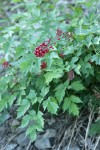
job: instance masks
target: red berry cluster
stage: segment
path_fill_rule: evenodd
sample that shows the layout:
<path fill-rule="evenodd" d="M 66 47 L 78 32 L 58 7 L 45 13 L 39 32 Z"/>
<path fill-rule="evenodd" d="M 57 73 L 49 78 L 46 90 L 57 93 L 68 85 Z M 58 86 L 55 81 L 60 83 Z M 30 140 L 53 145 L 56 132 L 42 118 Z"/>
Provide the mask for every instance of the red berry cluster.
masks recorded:
<path fill-rule="evenodd" d="M 47 63 L 46 62 L 42 62 L 41 65 L 41 69 L 45 69 L 47 67 Z"/>
<path fill-rule="evenodd" d="M 34 53 L 36 57 L 44 57 L 46 53 L 50 52 L 49 51 L 48 46 L 48 44 L 44 42 L 38 46 L 35 50 Z"/>
<path fill-rule="evenodd" d="M 8 61 L 4 61 L 6 62 L 3 62 L 2 66 L 6 68 L 7 67 L 10 65 Z"/>
<path fill-rule="evenodd" d="M 57 29 L 56 33 L 57 37 L 60 37 L 62 34 L 63 33 L 61 29 Z"/>

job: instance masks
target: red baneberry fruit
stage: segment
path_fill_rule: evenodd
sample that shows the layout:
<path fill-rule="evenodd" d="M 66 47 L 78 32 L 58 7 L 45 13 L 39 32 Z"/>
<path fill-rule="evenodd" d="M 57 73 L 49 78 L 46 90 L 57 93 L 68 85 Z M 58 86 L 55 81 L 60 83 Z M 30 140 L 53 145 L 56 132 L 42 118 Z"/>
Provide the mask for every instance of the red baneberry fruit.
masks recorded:
<path fill-rule="evenodd" d="M 49 51 L 48 46 L 48 44 L 44 42 L 38 46 L 35 50 L 34 53 L 36 57 L 44 57 L 46 53 L 50 52 Z"/>
<path fill-rule="evenodd" d="M 47 67 L 47 63 L 46 62 L 42 62 L 41 65 L 41 69 L 45 69 Z"/>
<path fill-rule="evenodd" d="M 62 53 L 61 53 L 58 55 L 62 58 L 64 58 L 64 54 Z"/>
<path fill-rule="evenodd" d="M 7 67 L 10 65 L 8 61 L 6 61 L 2 63 L 2 66 L 6 68 Z"/>
<path fill-rule="evenodd" d="M 56 33 L 57 37 L 60 37 L 62 34 L 63 33 L 61 29 L 57 29 Z"/>

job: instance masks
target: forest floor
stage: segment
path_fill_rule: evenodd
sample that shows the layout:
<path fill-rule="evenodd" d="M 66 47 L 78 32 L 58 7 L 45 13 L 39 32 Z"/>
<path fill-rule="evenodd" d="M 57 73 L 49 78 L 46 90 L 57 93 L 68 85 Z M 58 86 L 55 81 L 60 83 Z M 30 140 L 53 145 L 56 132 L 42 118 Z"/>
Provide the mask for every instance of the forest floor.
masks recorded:
<path fill-rule="evenodd" d="M 100 142 L 99 144 L 100 137 L 92 136 L 92 137 L 87 134 L 89 134 L 89 130 L 90 124 L 93 120 L 94 119 L 94 115 L 92 111 L 90 113 L 85 111 L 82 112 L 78 118 L 71 117 L 68 115 L 61 114 L 57 116 L 52 117 L 48 114 L 45 115 L 45 127 L 43 132 L 39 133 L 38 134 L 35 142 L 31 142 L 29 138 L 25 136 L 25 134 L 26 128 L 23 129 L 19 128 L 21 120 L 15 119 L 16 113 L 16 105 L 13 105 L 12 109 L 11 109 L 7 112 L 6 110 L 4 117 L 2 115 L 3 120 L 5 120 L 5 123 L 2 123 L 0 126 L 0 150 L 100 150 Z"/>

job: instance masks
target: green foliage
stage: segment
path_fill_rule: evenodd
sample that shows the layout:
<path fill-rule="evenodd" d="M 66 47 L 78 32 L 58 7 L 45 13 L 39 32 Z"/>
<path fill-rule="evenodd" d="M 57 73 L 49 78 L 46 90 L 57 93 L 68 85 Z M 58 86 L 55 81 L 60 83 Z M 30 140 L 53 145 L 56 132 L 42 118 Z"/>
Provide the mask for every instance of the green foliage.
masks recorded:
<path fill-rule="evenodd" d="M 100 120 L 97 121 L 91 125 L 91 127 L 89 133 L 90 136 L 97 135 L 99 135 L 100 133 Z"/>
<path fill-rule="evenodd" d="M 81 81 L 75 81 L 71 83 L 71 88 L 76 91 L 84 90 L 84 86 L 79 82 Z"/>
<path fill-rule="evenodd" d="M 72 95 L 68 98 L 65 98 L 64 100 L 63 109 L 65 112 L 68 108 L 69 113 L 73 113 L 71 114 L 78 116 L 79 114 L 79 109 L 77 105 L 75 105 L 82 102 L 79 97 L 75 96 L 76 95 Z"/>
<path fill-rule="evenodd" d="M 47 112 L 52 115 L 56 115 L 60 112 L 68 113 L 75 116 L 79 116 L 80 112 L 82 111 L 81 108 L 90 106 L 97 110 L 100 106 L 98 99 L 100 100 L 100 25 L 99 10 L 98 8 L 99 4 L 98 0 L 88 0 L 90 1 L 80 0 L 82 1 L 76 0 L 75 2 L 75 6 L 71 5 L 66 9 L 70 10 L 66 12 L 65 5 L 60 9 L 56 6 L 57 0 L 52 1 L 34 0 L 12 0 L 11 4 L 14 4 L 13 11 L 16 12 L 9 16 L 10 17 L 9 22 L 10 26 L 3 26 L 0 30 L 0 52 L 5 56 L 2 58 L 0 58 L 0 64 L 4 70 L 0 77 L 0 112 L 11 107 L 13 104 L 17 104 L 17 117 L 22 119 L 21 126 L 22 128 L 27 127 L 26 134 L 30 136 L 33 141 L 35 140 L 36 136 L 36 132 L 43 131 L 44 123 L 44 113 Z M 44 49 L 47 50 L 46 54 L 42 53 L 43 57 L 36 57 L 36 55 L 40 55 L 36 51 L 36 47 L 40 51 L 41 47 L 38 46 L 42 43 L 48 43 Z M 99 90 L 98 95 L 94 93 L 94 86 Z M 87 98 L 91 95 L 91 99 Z M 48 41 L 50 38 L 50 44 Z M 60 34 L 56 32 L 60 32 L 61 36 Z"/>

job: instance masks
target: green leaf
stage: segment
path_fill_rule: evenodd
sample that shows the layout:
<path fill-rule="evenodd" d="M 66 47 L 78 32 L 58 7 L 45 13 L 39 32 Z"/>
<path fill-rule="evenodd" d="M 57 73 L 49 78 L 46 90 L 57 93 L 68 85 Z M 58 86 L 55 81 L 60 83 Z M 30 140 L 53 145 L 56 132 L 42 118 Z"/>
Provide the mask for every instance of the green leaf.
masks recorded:
<path fill-rule="evenodd" d="M 21 2 L 23 0 L 12 0 L 12 2 Z"/>
<path fill-rule="evenodd" d="M 30 92 L 28 96 L 26 97 L 30 99 L 34 99 L 36 96 L 37 95 L 34 90 L 30 90 Z"/>
<path fill-rule="evenodd" d="M 48 105 L 48 100 L 44 100 L 46 101 L 43 101 L 43 108 L 45 111 Z"/>
<path fill-rule="evenodd" d="M 27 55 L 21 59 L 19 65 L 21 66 L 19 66 L 22 72 L 28 72 L 32 70 L 33 60 L 34 62 L 33 57 L 31 54 L 29 54 Z"/>
<path fill-rule="evenodd" d="M 36 103 L 37 101 L 37 96 L 36 98 L 37 95 L 35 91 L 34 90 L 30 90 L 30 92 L 28 96 L 26 98 L 31 100 L 32 105 Z"/>
<path fill-rule="evenodd" d="M 90 74 L 94 75 L 94 70 L 90 63 L 89 62 L 85 62 L 82 64 L 81 71 L 82 73 L 87 75 L 88 77 Z"/>
<path fill-rule="evenodd" d="M 69 109 L 71 102 L 72 101 L 68 98 L 66 98 L 64 99 L 63 108 L 64 112 L 68 109 Z"/>
<path fill-rule="evenodd" d="M 83 102 L 79 99 L 80 98 L 73 95 L 72 95 L 68 98 L 66 98 L 64 99 L 63 108 L 64 111 L 68 110 L 70 114 L 72 113 L 74 115 L 78 116 L 79 114 L 79 109 L 77 105 L 74 103 L 79 103 Z"/>
<path fill-rule="evenodd" d="M 100 133 L 100 120 L 99 120 L 94 123 L 92 123 L 92 124 L 89 131 L 89 135 L 92 136 L 99 135 Z"/>
<path fill-rule="evenodd" d="M 97 65 L 100 65 L 100 54 L 96 54 L 92 56 L 91 61 L 94 62 L 95 61 Z"/>
<path fill-rule="evenodd" d="M 36 130 L 34 126 L 35 125 L 31 125 L 28 129 L 27 128 L 26 135 L 30 135 L 32 141 L 35 141 L 36 137 Z"/>
<path fill-rule="evenodd" d="M 52 114 L 57 114 L 57 111 L 59 107 L 57 103 L 53 101 L 57 101 L 52 97 L 49 97 L 48 99 L 48 103 L 47 107 L 48 111 Z"/>
<path fill-rule="evenodd" d="M 0 90 L 5 90 L 8 86 L 5 80 L 6 80 L 6 77 L 4 77 L 0 79 Z"/>
<path fill-rule="evenodd" d="M 80 73 L 81 65 L 79 63 L 76 67 L 75 65 L 74 71 L 79 75 L 82 75 Z"/>
<path fill-rule="evenodd" d="M 70 65 L 76 63 L 78 61 L 78 57 L 73 57 L 71 60 Z"/>
<path fill-rule="evenodd" d="M 91 56 L 91 54 L 87 54 L 89 55 L 85 56 L 84 61 L 87 62 L 90 60 Z"/>
<path fill-rule="evenodd" d="M 48 63 L 48 67 L 50 67 L 55 60 L 57 60 L 57 58 L 59 58 L 58 54 L 56 52 L 51 52 L 50 54 L 48 54 L 48 61 L 47 62 Z M 56 58 L 56 59 L 55 59 Z M 59 60 L 59 59 L 58 59 Z"/>
<path fill-rule="evenodd" d="M 85 89 L 85 88 L 80 81 L 75 81 L 71 83 L 71 88 L 76 91 L 80 91 Z"/>
<path fill-rule="evenodd" d="M 38 76 L 38 80 L 36 80 L 36 88 L 40 89 L 41 90 L 42 89 L 45 82 L 45 79 L 43 75 L 39 75 L 41 76 Z"/>
<path fill-rule="evenodd" d="M 94 38 L 93 43 L 94 44 L 99 44 L 100 42 L 100 36 L 98 36 Z"/>
<path fill-rule="evenodd" d="M 25 61 L 20 64 L 20 68 L 22 72 L 26 72 L 31 71 L 32 65 L 31 59 L 30 61 Z"/>
<path fill-rule="evenodd" d="M 69 109 L 69 113 L 71 113 L 75 116 L 78 116 L 79 114 L 79 109 L 77 105 L 75 103 L 71 102 L 70 105 Z"/>
<path fill-rule="evenodd" d="M 31 118 L 30 115 L 26 115 L 22 118 L 21 127 L 21 128 L 25 128 L 28 124 Z"/>
<path fill-rule="evenodd" d="M 74 95 L 71 95 L 70 98 L 71 101 L 75 103 L 82 103 L 81 99 L 78 97 Z"/>
<path fill-rule="evenodd" d="M 74 53 L 74 52 L 76 49 L 77 48 L 73 46 L 69 46 L 68 48 L 67 46 L 66 52 L 65 50 L 64 55 L 66 55 Z"/>
<path fill-rule="evenodd" d="M 33 142 L 35 140 L 36 136 L 36 130 L 39 131 L 43 131 L 44 123 L 43 113 L 40 111 L 38 111 L 37 115 L 35 111 L 30 111 L 31 119 L 31 120 L 33 123 L 33 125 L 29 126 L 29 127 L 26 132 L 26 135 L 30 135 L 30 136 Z"/>
<path fill-rule="evenodd" d="M 51 52 L 49 55 L 49 61 L 48 59 L 49 68 L 54 60 L 54 58 L 59 58 L 58 54 L 55 52 Z"/>
<path fill-rule="evenodd" d="M 54 90 L 56 90 L 55 95 L 57 99 L 59 102 L 60 103 L 61 103 L 64 97 L 66 88 L 63 84 L 61 84 Z"/>
<path fill-rule="evenodd" d="M 69 82 L 68 81 L 63 84 L 60 84 L 56 87 L 55 92 L 56 90 L 55 95 L 56 97 L 59 103 L 59 105 L 62 101 L 65 95 L 66 88 L 68 87 Z"/>
<path fill-rule="evenodd" d="M 30 107 L 30 103 L 27 99 L 23 99 L 21 104 L 17 111 L 17 118 L 19 118 L 25 114 L 29 108 Z"/>
<path fill-rule="evenodd" d="M 86 0 L 75 0 L 75 3 L 82 3 L 86 2 Z"/>
<path fill-rule="evenodd" d="M 10 108 L 16 99 L 18 95 L 18 92 L 14 92 L 16 93 L 12 93 L 14 94 L 10 96 L 8 100 L 8 102 L 10 106 Z"/>
<path fill-rule="evenodd" d="M 3 98 L 5 99 L 1 99 L 0 102 L 0 113 L 7 105 L 7 98 Z"/>
<path fill-rule="evenodd" d="M 91 30 L 89 29 L 83 29 L 82 26 L 80 26 L 76 29 L 75 33 L 78 37 L 78 34 L 81 38 L 83 35 L 83 37 L 90 34 L 91 32 Z"/>
<path fill-rule="evenodd" d="M 46 84 L 48 84 L 54 79 L 60 78 L 63 74 L 63 70 L 61 69 L 57 69 L 52 72 L 48 72 L 43 76 L 45 76 Z"/>
<path fill-rule="evenodd" d="M 35 118 L 34 118 L 36 126 L 37 127 L 35 127 L 37 131 L 43 131 L 44 123 L 43 113 L 40 111 L 38 111 L 38 112 Z"/>
<path fill-rule="evenodd" d="M 40 111 L 39 111 L 36 113 L 35 111 L 31 111 L 30 114 L 31 118 L 31 122 L 33 122 L 33 125 L 31 126 L 33 126 L 35 130 L 39 131 L 43 131 L 44 123 L 43 113 Z M 34 116 L 34 117 L 33 118 L 33 116 Z M 32 130 L 33 130 L 33 129 L 32 128 Z M 27 132 L 28 132 L 28 131 L 27 130 Z"/>
<path fill-rule="evenodd" d="M 38 9 L 34 7 L 35 8 L 31 10 L 33 11 L 31 11 L 33 16 L 35 17 L 39 17 L 40 15 L 40 9 L 38 7 Z"/>
<path fill-rule="evenodd" d="M 9 119 L 9 113 L 6 111 L 4 111 L 0 113 L 0 125 L 4 123 L 5 121 Z"/>
<path fill-rule="evenodd" d="M 90 45 L 92 45 L 92 41 L 93 35 L 88 35 L 90 36 L 87 36 L 86 40 L 86 44 L 89 49 Z"/>
<path fill-rule="evenodd" d="M 44 87 L 41 89 L 41 93 L 40 93 L 42 97 L 46 96 L 49 91 L 49 87 Z"/>
<path fill-rule="evenodd" d="M 59 58 L 58 54 L 55 52 L 51 52 L 49 57 L 51 58 L 49 59 L 58 58 Z"/>

